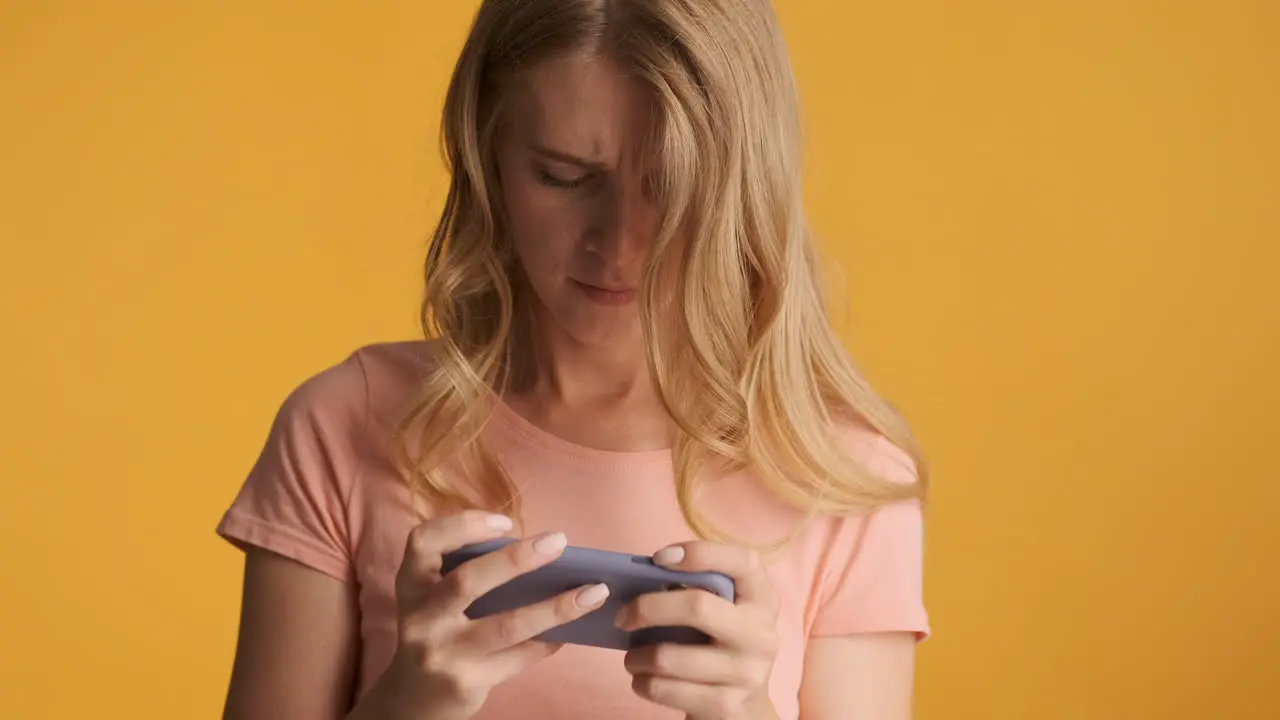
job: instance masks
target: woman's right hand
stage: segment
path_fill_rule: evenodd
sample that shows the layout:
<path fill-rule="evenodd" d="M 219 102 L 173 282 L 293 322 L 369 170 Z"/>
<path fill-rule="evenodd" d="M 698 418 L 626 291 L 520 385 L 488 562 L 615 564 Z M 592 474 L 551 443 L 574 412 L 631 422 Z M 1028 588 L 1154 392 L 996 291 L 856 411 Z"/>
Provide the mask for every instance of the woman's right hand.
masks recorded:
<path fill-rule="evenodd" d="M 467 511 L 426 521 L 410 533 L 395 585 L 399 619 L 398 646 L 390 666 L 348 720 L 374 717 L 401 720 L 462 720 L 476 713 L 492 688 L 556 651 L 560 646 L 535 639 L 540 633 L 575 619 L 602 605 L 609 591 L 603 585 L 577 588 L 547 600 L 493 616 L 470 620 L 463 611 L 486 592 L 556 559 L 567 544 L 563 533 L 553 533 L 521 540 L 467 562 L 441 578 L 442 555 L 468 544 L 500 537 L 512 528 L 510 519 L 481 511 Z"/>

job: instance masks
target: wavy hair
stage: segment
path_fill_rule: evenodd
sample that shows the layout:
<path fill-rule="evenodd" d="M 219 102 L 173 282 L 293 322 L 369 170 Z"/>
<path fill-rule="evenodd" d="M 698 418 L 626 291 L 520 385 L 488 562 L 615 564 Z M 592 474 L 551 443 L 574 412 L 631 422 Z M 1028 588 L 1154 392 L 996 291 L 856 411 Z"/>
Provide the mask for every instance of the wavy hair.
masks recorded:
<path fill-rule="evenodd" d="M 436 507 L 481 507 L 519 514 L 519 491 L 483 439 L 483 431 L 511 379 L 513 337 L 528 331 L 514 257 L 503 240 L 503 219 L 495 156 L 509 83 L 543 59 L 574 52 L 608 54 L 650 87 L 659 112 L 651 140 L 658 162 L 652 188 L 664 218 L 646 264 L 639 302 L 650 374 L 678 431 L 672 451 L 678 497 L 686 522 L 702 537 L 721 536 L 694 506 L 694 486 L 708 467 L 750 468 L 780 500 L 807 513 L 854 513 L 925 494 L 925 464 L 905 422 L 862 378 L 836 336 L 824 304 L 819 264 L 802 208 L 799 104 L 789 59 L 769 0 L 483 0 L 455 68 L 443 110 L 442 143 L 452 182 L 427 254 L 421 321 L 438 348 L 418 401 L 400 427 L 400 465 L 413 492 Z M 856 462 L 835 429 L 848 421 L 868 426 L 904 451 L 915 463 L 918 481 L 912 485 L 881 478 Z"/>

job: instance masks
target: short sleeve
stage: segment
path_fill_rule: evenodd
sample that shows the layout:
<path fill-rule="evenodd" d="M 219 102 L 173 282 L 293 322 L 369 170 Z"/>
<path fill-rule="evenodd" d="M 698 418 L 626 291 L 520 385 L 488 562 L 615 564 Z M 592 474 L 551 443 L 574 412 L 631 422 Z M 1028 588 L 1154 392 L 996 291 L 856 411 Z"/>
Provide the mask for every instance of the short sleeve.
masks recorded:
<path fill-rule="evenodd" d="M 913 632 L 921 641 L 930 635 L 929 619 L 923 600 L 923 518 L 920 503 L 914 500 L 900 502 L 877 509 L 864 517 L 838 520 L 819 587 L 819 601 L 810 632 L 814 637 L 880 632 Z M 874 471 L 887 477 L 909 483 L 916 480 L 914 467 L 907 455 L 886 440 L 881 439 L 867 464 Z"/>
<path fill-rule="evenodd" d="M 358 356 L 354 356 L 314 376 L 296 388 L 279 408 L 262 451 L 217 528 L 217 534 L 240 548 L 257 547 L 275 552 L 347 583 L 354 579 L 348 506 L 356 468 L 355 439 L 364 422 L 365 384 Z"/>

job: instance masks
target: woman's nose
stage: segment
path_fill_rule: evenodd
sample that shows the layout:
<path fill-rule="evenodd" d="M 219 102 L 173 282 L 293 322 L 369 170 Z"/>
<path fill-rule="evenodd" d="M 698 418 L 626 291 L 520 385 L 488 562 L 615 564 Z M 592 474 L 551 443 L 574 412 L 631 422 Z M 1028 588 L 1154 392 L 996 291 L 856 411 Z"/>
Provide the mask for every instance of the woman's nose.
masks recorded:
<path fill-rule="evenodd" d="M 600 226 L 597 233 L 593 233 L 600 241 L 592 243 L 596 252 L 614 265 L 621 267 L 629 267 L 640 262 L 654 240 L 657 228 L 657 210 L 653 201 L 639 180 L 614 183 L 609 192 L 601 193 Z"/>

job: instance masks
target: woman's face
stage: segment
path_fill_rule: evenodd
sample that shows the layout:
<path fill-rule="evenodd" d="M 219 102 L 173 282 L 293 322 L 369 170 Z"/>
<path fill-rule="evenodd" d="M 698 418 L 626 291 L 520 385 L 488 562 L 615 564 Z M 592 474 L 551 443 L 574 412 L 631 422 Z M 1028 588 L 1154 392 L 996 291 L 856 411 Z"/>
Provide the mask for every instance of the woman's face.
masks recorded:
<path fill-rule="evenodd" d="M 642 267 L 658 226 L 657 211 L 647 190 L 645 144 L 649 129 L 651 101 L 643 86 L 607 58 L 573 55 L 544 62 L 523 75 L 511 87 L 504 132 L 497 145 L 497 158 L 510 240 L 541 306 L 538 319 L 581 344 L 596 346 L 635 342 L 639 335 L 636 302 Z"/>

